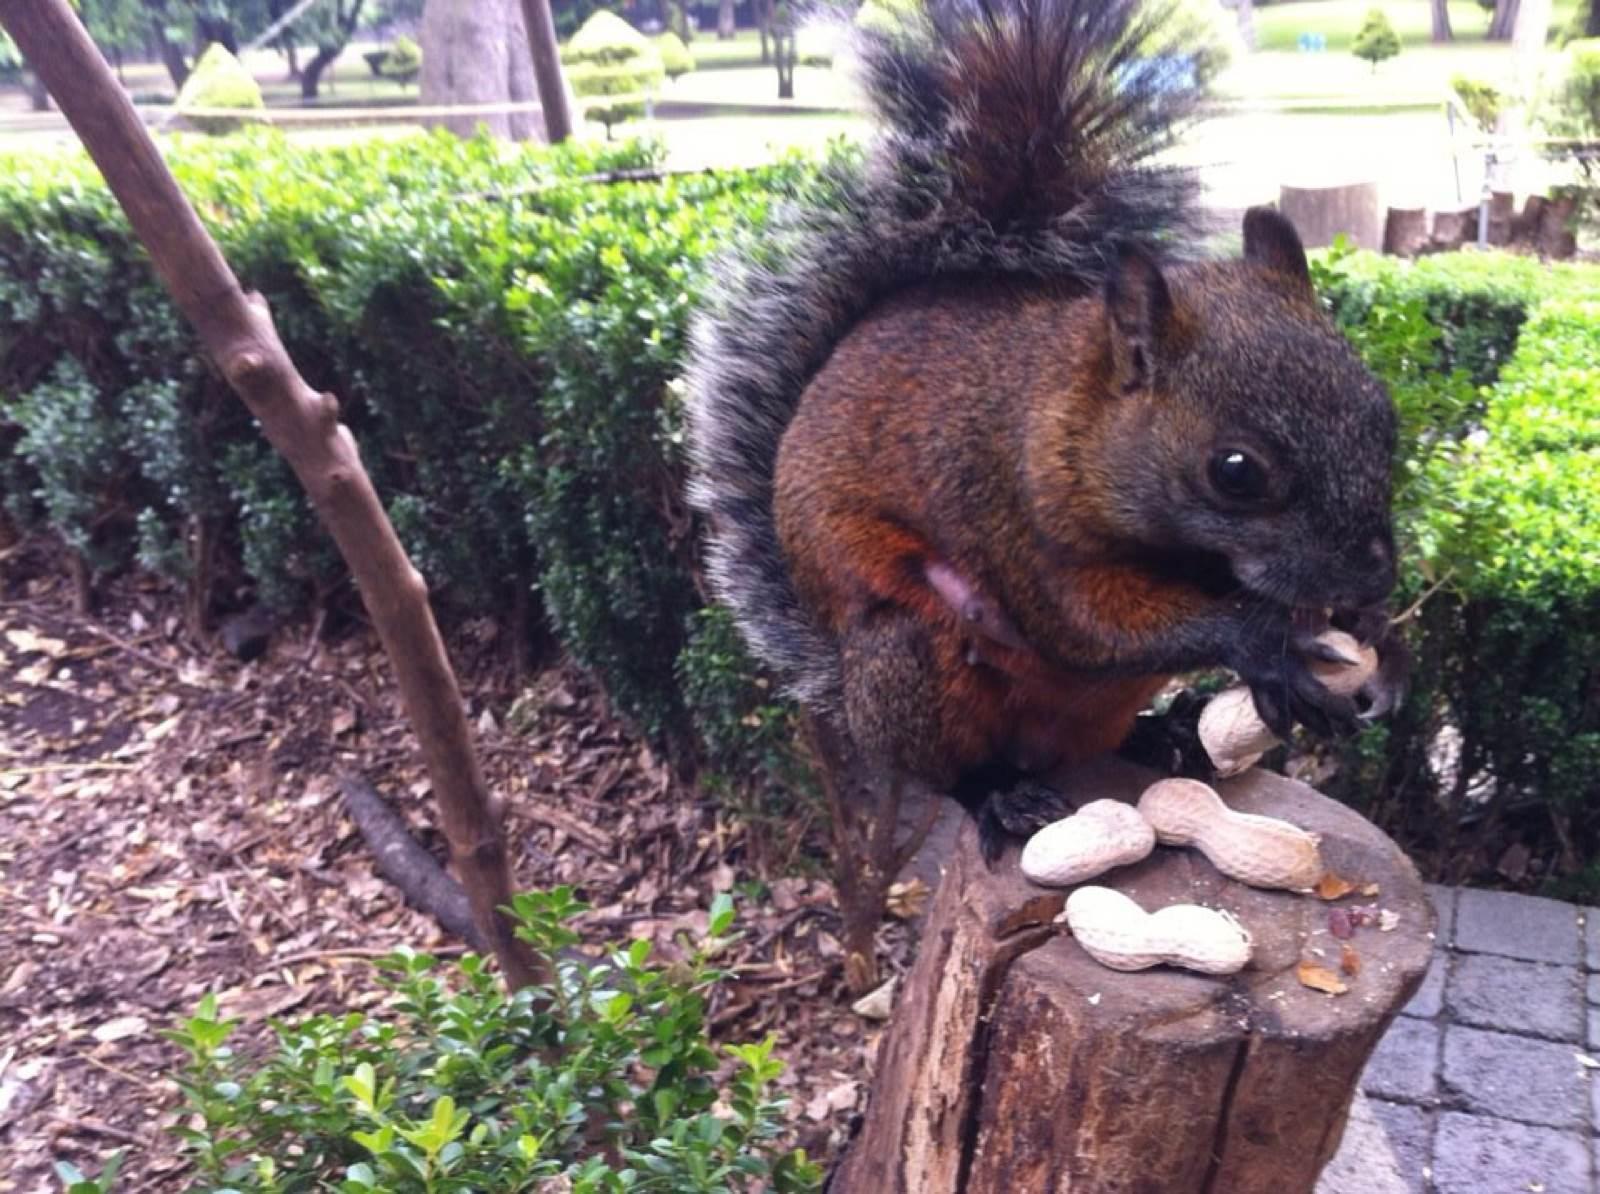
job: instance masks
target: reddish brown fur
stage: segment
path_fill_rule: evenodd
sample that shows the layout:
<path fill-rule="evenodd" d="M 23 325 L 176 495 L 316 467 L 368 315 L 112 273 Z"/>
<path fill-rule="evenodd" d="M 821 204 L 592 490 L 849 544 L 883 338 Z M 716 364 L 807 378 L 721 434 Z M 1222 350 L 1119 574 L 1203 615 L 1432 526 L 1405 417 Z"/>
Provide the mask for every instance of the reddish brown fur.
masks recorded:
<path fill-rule="evenodd" d="M 776 507 L 779 531 L 797 590 L 836 638 L 886 608 L 907 612 L 928 636 L 937 672 L 940 776 L 944 781 L 1000 756 L 1032 767 L 1115 749 L 1166 676 L 1109 674 L 1096 668 L 1115 659 L 1115 637 L 1157 634 L 1217 600 L 1190 584 L 1147 571 L 1131 558 L 1111 505 L 1109 438 L 1130 435 L 1128 404 L 1106 400 L 1116 381 L 1101 301 L 1045 286 L 973 281 L 911 292 L 879 308 L 852 332 L 808 390 L 783 442 L 778 462 Z M 924 565 L 931 559 L 946 561 L 984 593 L 999 599 L 1034 649 L 1024 653 L 981 639 L 925 581 Z M 1187 326 L 1179 312 L 1174 335 Z"/>

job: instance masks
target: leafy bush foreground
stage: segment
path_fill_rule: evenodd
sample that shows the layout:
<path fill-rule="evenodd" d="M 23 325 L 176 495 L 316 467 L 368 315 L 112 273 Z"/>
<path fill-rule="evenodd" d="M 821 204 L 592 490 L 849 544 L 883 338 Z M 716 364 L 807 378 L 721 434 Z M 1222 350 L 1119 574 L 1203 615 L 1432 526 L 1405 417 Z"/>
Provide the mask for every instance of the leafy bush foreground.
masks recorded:
<path fill-rule="evenodd" d="M 233 1026 L 208 995 L 195 1015 L 166 1035 L 183 1050 L 183 1122 L 173 1129 L 194 1169 L 191 1189 L 259 1194 L 322 1188 L 348 1194 L 446 1194 L 453 1191 L 561 1190 L 573 1194 L 733 1194 L 740 1191 L 800 1192 L 818 1189 L 822 1173 L 803 1153 L 780 1148 L 784 1104 L 770 1089 L 784 1066 L 772 1057 L 773 1040 L 715 1050 L 706 1037 L 706 993 L 722 977 L 711 965 L 733 925 L 732 902 L 722 895 L 710 912 L 707 937 L 670 966 L 650 965 L 650 942 L 636 941 L 596 961 L 563 959 L 552 983 L 509 994 L 482 958 L 468 955 L 449 976 L 433 956 L 398 950 L 377 964 L 388 999 L 373 1013 L 323 1014 L 275 1026 L 277 1050 L 261 1062 L 242 1057 L 228 1044 Z M 517 935 L 545 957 L 557 957 L 578 943 L 569 923 L 584 907 L 567 888 L 518 896 L 513 909 Z M 119 1158 L 93 1182 L 63 1165 L 68 1194 L 111 1189 Z"/>

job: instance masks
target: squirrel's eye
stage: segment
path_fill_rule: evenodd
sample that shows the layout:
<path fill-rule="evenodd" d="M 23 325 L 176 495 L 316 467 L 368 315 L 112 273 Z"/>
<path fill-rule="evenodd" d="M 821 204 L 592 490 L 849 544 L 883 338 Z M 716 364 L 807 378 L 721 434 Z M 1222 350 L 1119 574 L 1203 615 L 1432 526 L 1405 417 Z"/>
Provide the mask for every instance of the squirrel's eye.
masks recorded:
<path fill-rule="evenodd" d="M 1245 452 L 1235 449 L 1227 449 L 1214 454 L 1210 463 L 1210 480 L 1218 492 L 1226 498 L 1241 501 L 1259 500 L 1266 495 L 1268 482 L 1265 470 L 1259 462 Z"/>

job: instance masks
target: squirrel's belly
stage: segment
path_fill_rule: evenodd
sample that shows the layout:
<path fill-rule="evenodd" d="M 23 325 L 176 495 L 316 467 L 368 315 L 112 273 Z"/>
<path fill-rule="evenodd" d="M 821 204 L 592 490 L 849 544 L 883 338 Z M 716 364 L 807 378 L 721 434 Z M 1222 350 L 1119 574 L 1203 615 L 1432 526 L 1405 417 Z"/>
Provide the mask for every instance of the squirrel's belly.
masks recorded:
<path fill-rule="evenodd" d="M 1111 677 L 1079 673 L 1041 677 L 1015 682 L 1005 701 L 1003 740 L 997 744 L 1005 758 L 1023 770 L 1036 771 L 1085 760 L 1117 750 L 1129 734 L 1138 715 L 1166 683 L 1167 677 Z"/>

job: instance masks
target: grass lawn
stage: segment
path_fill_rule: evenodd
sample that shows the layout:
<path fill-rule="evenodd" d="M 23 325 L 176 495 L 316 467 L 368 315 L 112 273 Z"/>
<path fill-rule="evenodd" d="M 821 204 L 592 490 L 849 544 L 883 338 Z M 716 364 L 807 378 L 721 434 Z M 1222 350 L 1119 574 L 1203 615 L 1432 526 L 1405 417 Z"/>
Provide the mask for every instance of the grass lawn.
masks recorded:
<path fill-rule="evenodd" d="M 1300 0 L 1253 9 L 1258 49 L 1296 51 L 1301 33 L 1322 34 L 1327 52 L 1346 52 L 1368 13 L 1377 6 L 1386 14 L 1404 46 L 1428 45 L 1431 38 L 1431 7 L 1427 0 L 1387 0 L 1379 5 L 1370 0 Z M 1452 30 L 1458 41 L 1481 41 L 1488 27 L 1489 14 L 1473 0 L 1450 0 L 1449 9 Z M 1552 33 L 1560 30 L 1570 18 L 1579 0 L 1555 0 L 1551 25 Z"/>

